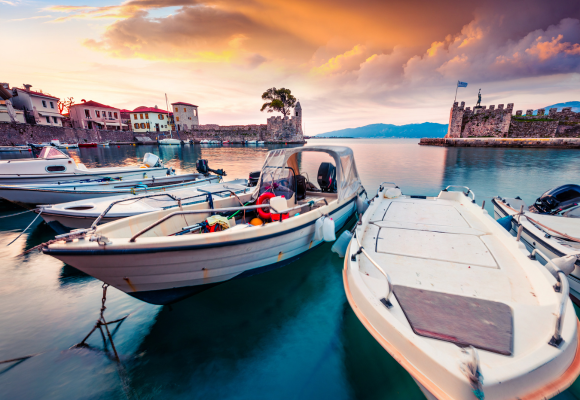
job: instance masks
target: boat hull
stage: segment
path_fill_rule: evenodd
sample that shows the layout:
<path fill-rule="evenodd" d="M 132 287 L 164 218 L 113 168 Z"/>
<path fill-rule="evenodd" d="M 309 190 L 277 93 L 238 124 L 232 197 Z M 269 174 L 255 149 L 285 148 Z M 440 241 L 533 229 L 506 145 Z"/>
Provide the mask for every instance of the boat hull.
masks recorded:
<path fill-rule="evenodd" d="M 169 169 L 166 167 L 155 167 L 151 168 L 128 168 L 124 170 L 117 170 L 111 169 L 107 171 L 99 172 L 99 171 L 83 173 L 76 173 L 64 174 L 60 173 L 52 175 L 43 174 L 41 175 L 28 175 L 24 174 L 18 175 L 8 175 L 0 176 L 0 185 L 17 185 L 40 184 L 64 183 L 72 181 L 77 181 L 91 179 L 102 179 L 108 177 L 112 178 L 137 179 L 148 177 L 163 177 L 168 175 Z"/>
<path fill-rule="evenodd" d="M 44 252 L 139 299 L 154 304 L 170 304 L 220 283 L 233 279 L 243 278 L 278 268 L 293 262 L 309 250 L 324 241 L 313 241 L 316 220 L 318 216 L 315 212 L 312 218 L 298 227 L 266 236 L 255 236 L 241 240 L 192 245 L 178 248 L 169 247 L 159 248 L 130 248 L 114 250 L 90 250 L 80 251 L 45 248 Z M 354 213 L 356 204 L 353 197 L 328 212 L 334 220 L 336 232 L 343 227 Z M 259 226 L 244 229 L 261 229 Z"/>
<path fill-rule="evenodd" d="M 551 259 L 561 257 L 568 254 L 563 251 L 558 249 L 553 246 L 540 235 L 534 233 L 540 233 L 538 232 L 533 232 L 525 227 L 524 228 L 521 235 L 521 239 L 530 252 L 534 249 L 537 249 L 545 254 Z M 580 306 L 580 260 L 577 259 L 575 269 L 572 273 L 568 275 L 568 279 L 570 286 L 570 298 L 576 305 Z M 491 202 L 494 206 L 494 216 L 496 220 L 504 217 L 508 215 L 507 209 L 499 202 L 494 197 Z M 517 235 L 519 225 L 515 219 L 513 219 L 511 232 L 513 235 Z M 579 252 L 571 248 L 569 254 L 575 254 Z M 539 257 L 537 258 L 542 262 L 545 262 Z"/>

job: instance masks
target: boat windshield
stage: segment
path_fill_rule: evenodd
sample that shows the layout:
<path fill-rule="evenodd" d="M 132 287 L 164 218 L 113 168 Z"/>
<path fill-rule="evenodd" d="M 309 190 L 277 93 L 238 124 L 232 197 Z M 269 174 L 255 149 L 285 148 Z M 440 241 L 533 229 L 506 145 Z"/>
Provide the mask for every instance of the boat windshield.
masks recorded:
<path fill-rule="evenodd" d="M 67 156 L 59 150 L 54 147 L 50 146 L 45 146 L 41 151 L 38 157 L 38 158 L 45 159 L 57 159 L 70 158 Z"/>

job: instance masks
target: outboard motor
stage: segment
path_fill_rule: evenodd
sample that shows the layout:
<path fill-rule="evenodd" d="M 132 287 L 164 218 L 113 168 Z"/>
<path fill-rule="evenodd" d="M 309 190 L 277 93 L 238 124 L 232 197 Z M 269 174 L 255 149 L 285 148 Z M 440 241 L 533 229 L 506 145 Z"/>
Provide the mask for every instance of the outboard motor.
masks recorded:
<path fill-rule="evenodd" d="M 320 164 L 317 176 L 317 180 L 318 184 L 323 192 L 336 192 L 336 169 L 333 164 L 326 162 Z"/>
<path fill-rule="evenodd" d="M 205 159 L 198 159 L 196 163 L 196 168 L 198 172 L 205 175 L 211 172 L 221 176 L 227 176 L 226 172 L 222 169 L 215 170 L 210 168 L 209 169 L 208 161 Z"/>
<path fill-rule="evenodd" d="M 252 187 L 256 186 L 260 177 L 261 173 L 261 171 L 253 171 L 255 172 L 250 172 L 248 182 L 248 186 Z"/>
<path fill-rule="evenodd" d="M 549 190 L 536 200 L 535 204 L 529 207 L 530 212 L 543 214 L 556 214 L 572 207 L 578 206 L 580 203 L 580 185 L 572 184 L 568 184 Z"/>

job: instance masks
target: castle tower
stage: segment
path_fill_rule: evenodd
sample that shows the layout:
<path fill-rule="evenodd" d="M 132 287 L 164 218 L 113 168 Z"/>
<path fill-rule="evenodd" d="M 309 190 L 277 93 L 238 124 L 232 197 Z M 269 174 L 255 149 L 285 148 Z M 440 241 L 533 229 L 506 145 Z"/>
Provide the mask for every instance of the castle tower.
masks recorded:
<path fill-rule="evenodd" d="M 298 101 L 295 106 L 295 115 L 294 117 L 296 121 L 297 132 L 299 135 L 303 135 L 302 128 L 302 109 L 299 101 Z"/>
<path fill-rule="evenodd" d="M 463 116 L 465 112 L 465 102 L 461 102 L 460 107 L 455 101 L 450 111 L 450 116 L 447 135 L 444 137 L 449 138 L 461 138 Z"/>

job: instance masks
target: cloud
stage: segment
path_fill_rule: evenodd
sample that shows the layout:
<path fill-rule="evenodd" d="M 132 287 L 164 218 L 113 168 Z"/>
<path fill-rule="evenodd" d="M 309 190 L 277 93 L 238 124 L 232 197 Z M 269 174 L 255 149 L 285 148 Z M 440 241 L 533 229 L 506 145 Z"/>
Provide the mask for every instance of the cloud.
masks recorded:
<path fill-rule="evenodd" d="M 14 19 L 7 20 L 7 22 L 16 22 L 28 20 L 41 19 L 52 18 L 52 16 L 50 15 L 45 15 L 41 16 L 37 16 L 24 18 Z"/>

